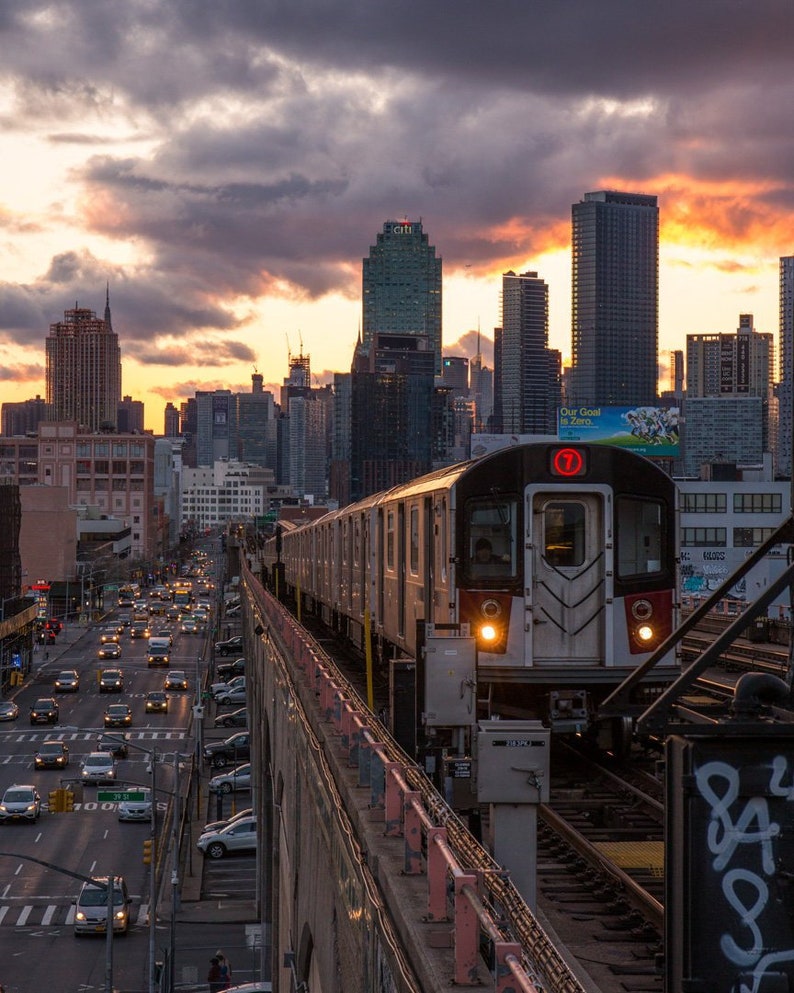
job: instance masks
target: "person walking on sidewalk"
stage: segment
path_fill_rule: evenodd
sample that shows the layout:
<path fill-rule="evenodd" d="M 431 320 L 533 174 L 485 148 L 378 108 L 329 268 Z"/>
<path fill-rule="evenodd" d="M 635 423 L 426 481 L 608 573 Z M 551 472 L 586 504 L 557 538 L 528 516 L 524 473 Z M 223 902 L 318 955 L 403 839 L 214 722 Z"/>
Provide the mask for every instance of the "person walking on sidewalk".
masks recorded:
<path fill-rule="evenodd" d="M 218 960 L 222 982 L 221 989 L 229 988 L 231 985 L 232 972 L 230 963 L 222 951 L 218 950 L 215 954 L 215 958 Z"/>
<path fill-rule="evenodd" d="M 217 957 L 212 957 L 210 961 L 210 967 L 207 978 L 209 993 L 217 993 L 224 989 L 224 983 L 220 967 L 219 961 Z"/>

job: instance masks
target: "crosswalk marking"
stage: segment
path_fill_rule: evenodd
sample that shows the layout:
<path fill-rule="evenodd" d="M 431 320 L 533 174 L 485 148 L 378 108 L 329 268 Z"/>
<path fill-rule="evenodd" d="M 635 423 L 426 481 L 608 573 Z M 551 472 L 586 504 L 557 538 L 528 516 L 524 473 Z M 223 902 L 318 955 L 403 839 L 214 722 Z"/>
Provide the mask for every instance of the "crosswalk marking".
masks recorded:
<path fill-rule="evenodd" d="M 70 900 L 69 903 L 51 903 L 42 907 L 27 903 L 9 915 L 10 905 L 0 906 L 0 926 L 13 927 L 17 928 L 50 926 L 61 927 L 71 927 L 74 923 L 76 908 Z M 137 913 L 131 911 L 130 918 L 131 926 L 145 927 L 148 923 L 148 914 L 149 906 L 147 902 L 141 902 L 138 906 Z"/>

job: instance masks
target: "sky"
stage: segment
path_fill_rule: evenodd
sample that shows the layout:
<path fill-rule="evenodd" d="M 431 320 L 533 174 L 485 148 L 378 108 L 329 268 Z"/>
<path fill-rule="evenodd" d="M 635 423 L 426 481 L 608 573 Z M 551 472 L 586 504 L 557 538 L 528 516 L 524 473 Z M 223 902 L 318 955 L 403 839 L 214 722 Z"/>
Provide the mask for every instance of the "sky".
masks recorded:
<path fill-rule="evenodd" d="M 317 385 L 349 370 L 361 320 L 361 263 L 386 220 L 420 220 L 443 263 L 443 345 L 445 354 L 473 356 L 480 328 L 483 357 L 491 364 L 502 272 L 535 271 L 550 284 L 550 345 L 570 359 L 571 205 L 591 190 L 616 189 L 657 195 L 660 209 L 660 389 L 669 388 L 669 354 L 691 333 L 736 332 L 740 313 L 754 313 L 756 331 L 778 332 L 778 258 L 794 253 L 794 5 L 788 0 L 455 0 L 11 0 L 0 2 L 0 403 L 45 396 L 45 340 L 50 326 L 76 305 L 103 315 L 107 285 L 122 357 L 123 393 L 144 402 L 146 427 L 162 434 L 164 407 L 204 390 L 249 391 L 255 370 L 277 397 L 291 355 L 308 354 Z"/>

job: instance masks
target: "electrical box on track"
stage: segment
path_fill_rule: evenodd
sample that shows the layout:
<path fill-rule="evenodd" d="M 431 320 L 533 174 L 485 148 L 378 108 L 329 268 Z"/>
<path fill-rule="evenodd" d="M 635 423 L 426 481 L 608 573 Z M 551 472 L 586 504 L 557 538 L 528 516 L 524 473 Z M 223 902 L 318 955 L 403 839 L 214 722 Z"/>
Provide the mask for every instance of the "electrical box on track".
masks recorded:
<path fill-rule="evenodd" d="M 504 804 L 536 804 L 549 801 L 550 731 L 537 721 L 492 720 L 479 722 L 477 738 L 477 795 L 480 803 Z"/>
<path fill-rule="evenodd" d="M 715 990 L 754 993 L 772 993 L 794 989 L 794 733 L 761 725 L 759 734 L 745 733 L 746 725 L 739 731 L 721 726 L 719 736 L 673 735 L 666 742 L 665 933 L 665 993 L 710 993 Z"/>
<path fill-rule="evenodd" d="M 425 644 L 425 705 L 424 722 L 426 727 L 470 727 L 476 723 L 476 642 L 474 638 L 449 635 L 434 635 L 432 626 L 428 625 L 428 633 Z"/>

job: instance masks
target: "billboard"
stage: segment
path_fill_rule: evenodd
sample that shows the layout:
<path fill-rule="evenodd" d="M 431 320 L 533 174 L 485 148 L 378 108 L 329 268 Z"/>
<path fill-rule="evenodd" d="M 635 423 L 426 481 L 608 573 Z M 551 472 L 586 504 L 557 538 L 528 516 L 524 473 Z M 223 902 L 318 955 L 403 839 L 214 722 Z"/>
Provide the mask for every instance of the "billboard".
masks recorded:
<path fill-rule="evenodd" d="M 611 445 L 652 457 L 677 457 L 679 453 L 679 409 L 651 406 L 620 407 L 616 406 L 592 407 L 564 407 L 558 408 L 558 436 L 560 441 Z"/>

